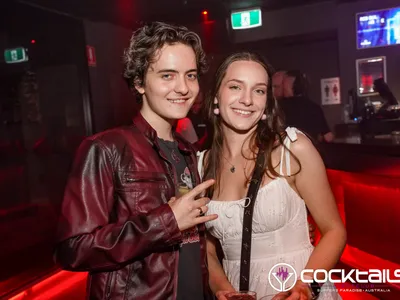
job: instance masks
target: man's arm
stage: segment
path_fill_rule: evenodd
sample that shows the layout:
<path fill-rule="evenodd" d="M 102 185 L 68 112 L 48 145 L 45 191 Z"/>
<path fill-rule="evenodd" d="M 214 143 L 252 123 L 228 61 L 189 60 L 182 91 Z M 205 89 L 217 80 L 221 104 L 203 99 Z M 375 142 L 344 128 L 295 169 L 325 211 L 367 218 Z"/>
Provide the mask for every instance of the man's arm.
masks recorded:
<path fill-rule="evenodd" d="M 320 141 L 325 142 L 332 142 L 334 139 L 334 135 L 331 131 L 329 127 L 323 111 L 321 107 L 318 104 L 318 127 L 320 130 Z"/>
<path fill-rule="evenodd" d="M 55 259 L 64 269 L 79 271 L 101 271 L 117 269 L 122 263 L 169 245 L 178 244 L 181 240 L 181 232 L 169 204 L 164 204 L 146 214 L 142 214 L 132 217 L 126 217 L 116 216 L 116 220 L 111 223 L 110 216 L 114 203 L 114 187 L 113 183 L 114 171 L 111 163 L 112 155 L 100 141 L 85 140 L 79 148 L 65 192 L 58 232 L 58 243 L 55 250 Z"/>

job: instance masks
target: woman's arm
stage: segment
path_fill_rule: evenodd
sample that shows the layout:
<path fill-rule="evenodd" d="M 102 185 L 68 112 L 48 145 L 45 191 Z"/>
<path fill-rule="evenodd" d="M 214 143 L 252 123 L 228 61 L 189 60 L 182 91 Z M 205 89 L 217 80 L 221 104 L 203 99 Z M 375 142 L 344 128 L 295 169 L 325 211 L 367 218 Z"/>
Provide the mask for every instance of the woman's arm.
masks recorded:
<path fill-rule="evenodd" d="M 328 271 L 335 267 L 342 253 L 346 243 L 346 232 L 338 211 L 334 197 L 331 191 L 329 183 L 326 174 L 326 170 L 323 162 L 318 152 L 309 139 L 300 134 L 297 141 L 293 143 L 291 149 L 294 155 L 299 159 L 301 166 L 300 172 L 295 177 L 294 183 L 297 190 L 300 195 L 304 200 L 311 214 L 320 230 L 322 236 L 320 241 L 312 253 L 304 269 L 323 269 Z M 296 284 L 290 291 L 276 295 L 273 300 L 279 299 L 283 295 L 287 300 L 300 299 L 311 299 L 311 291 L 308 285 L 299 280 Z M 318 273 L 318 279 L 323 279 L 324 274 Z M 313 272 L 304 275 L 313 276 Z M 294 165 L 293 168 L 299 168 Z"/>
<path fill-rule="evenodd" d="M 324 164 L 318 152 L 309 139 L 299 134 L 298 140 L 292 144 L 292 149 L 293 153 L 300 161 L 301 165 L 301 169 L 295 178 L 295 185 L 300 195 L 304 200 L 322 235 L 321 240 L 315 248 L 305 268 L 308 269 L 322 269 L 329 270 L 333 268 L 340 258 L 346 243 L 346 231 L 338 211 L 335 199 L 333 195 L 328 181 Z"/>
<path fill-rule="evenodd" d="M 225 299 L 224 294 L 231 292 L 236 290 L 233 287 L 229 282 L 225 274 L 220 262 L 218 258 L 217 251 L 218 240 L 209 234 L 207 236 L 207 255 L 208 261 L 209 279 L 210 287 L 213 292 L 217 297 L 219 299 Z"/>

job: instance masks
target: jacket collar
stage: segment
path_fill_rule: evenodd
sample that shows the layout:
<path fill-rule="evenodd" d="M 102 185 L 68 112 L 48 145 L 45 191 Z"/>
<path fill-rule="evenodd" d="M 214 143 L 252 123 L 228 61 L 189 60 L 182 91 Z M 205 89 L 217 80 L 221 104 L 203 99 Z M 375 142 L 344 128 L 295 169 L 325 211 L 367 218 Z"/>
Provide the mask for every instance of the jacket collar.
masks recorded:
<path fill-rule="evenodd" d="M 158 147 L 158 143 L 156 141 L 157 136 L 157 132 L 155 130 L 144 118 L 140 112 L 138 112 L 133 118 L 133 123 L 138 129 L 142 134 L 144 134 L 149 141 L 150 142 Z M 178 144 L 179 149 L 186 152 L 190 152 L 194 150 L 193 149 L 189 142 L 184 139 L 181 135 L 177 133 L 173 129 L 173 135 Z"/>

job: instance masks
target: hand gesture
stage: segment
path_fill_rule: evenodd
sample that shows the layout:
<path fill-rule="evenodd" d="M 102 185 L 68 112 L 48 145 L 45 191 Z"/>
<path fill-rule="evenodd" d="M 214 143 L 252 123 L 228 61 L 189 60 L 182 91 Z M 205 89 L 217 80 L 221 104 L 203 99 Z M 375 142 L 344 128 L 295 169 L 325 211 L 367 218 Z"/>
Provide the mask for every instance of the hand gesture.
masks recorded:
<path fill-rule="evenodd" d="M 216 180 L 210 179 L 198 185 L 193 189 L 189 192 L 177 199 L 173 198 L 168 202 L 174 214 L 178 224 L 179 229 L 182 231 L 195 226 L 202 223 L 216 219 L 218 216 L 215 214 L 206 216 L 202 216 L 208 211 L 207 205 L 211 199 L 204 197 L 196 200 L 196 196 L 204 194 L 205 190 L 214 184 Z"/>

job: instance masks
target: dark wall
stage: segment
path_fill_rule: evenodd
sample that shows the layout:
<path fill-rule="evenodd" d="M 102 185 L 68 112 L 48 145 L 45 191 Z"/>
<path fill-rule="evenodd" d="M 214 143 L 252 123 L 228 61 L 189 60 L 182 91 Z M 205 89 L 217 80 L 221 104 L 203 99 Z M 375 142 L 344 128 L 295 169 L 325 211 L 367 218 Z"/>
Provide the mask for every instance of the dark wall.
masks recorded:
<path fill-rule="evenodd" d="M 84 21 L 87 44 L 94 47 L 97 61 L 95 67 L 89 67 L 89 73 L 91 88 L 94 132 L 98 132 L 116 126 L 129 123 L 133 114 L 136 109 L 135 100 L 122 77 L 123 68 L 122 57 L 124 49 L 128 46 L 132 31 L 107 23 Z"/>
<path fill-rule="evenodd" d="M 264 11 L 262 13 L 262 27 L 258 27 L 250 30 L 239 30 L 233 31 L 231 35 L 234 42 L 239 43 L 284 37 L 285 36 L 293 36 L 328 31 L 336 29 L 338 21 L 336 17 L 336 5 L 335 1 L 321 1 L 317 3 L 306 5 L 301 5 L 278 10 Z"/>

